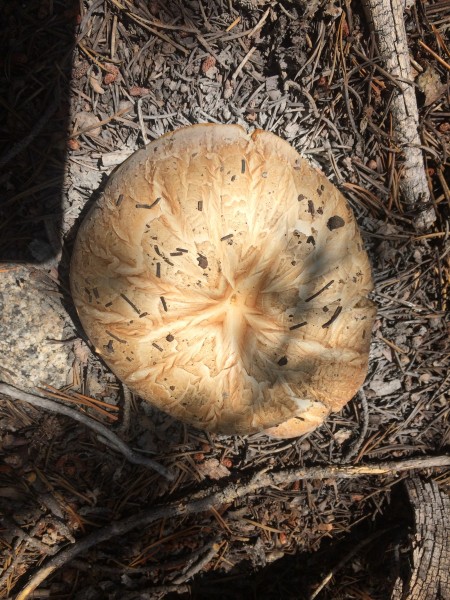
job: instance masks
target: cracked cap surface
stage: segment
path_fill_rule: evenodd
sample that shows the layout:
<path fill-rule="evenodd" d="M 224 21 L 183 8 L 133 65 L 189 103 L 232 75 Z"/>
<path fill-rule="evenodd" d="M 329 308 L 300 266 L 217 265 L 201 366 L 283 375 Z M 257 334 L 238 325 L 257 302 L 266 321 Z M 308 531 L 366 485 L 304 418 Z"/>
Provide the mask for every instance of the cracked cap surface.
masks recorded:
<path fill-rule="evenodd" d="M 71 286 L 74 302 L 86 333 L 110 368 L 131 390 L 169 414 L 202 429 L 229 434 L 245 434 L 265 430 L 275 437 L 294 437 L 316 428 L 331 411 L 338 410 L 354 396 L 366 377 L 371 331 L 376 310 L 367 295 L 372 288 L 371 270 L 353 213 L 342 194 L 288 144 L 272 133 L 259 130 L 250 135 L 236 125 L 195 125 L 168 134 L 135 153 L 112 174 L 101 198 L 85 218 L 78 232 L 71 263 Z"/>

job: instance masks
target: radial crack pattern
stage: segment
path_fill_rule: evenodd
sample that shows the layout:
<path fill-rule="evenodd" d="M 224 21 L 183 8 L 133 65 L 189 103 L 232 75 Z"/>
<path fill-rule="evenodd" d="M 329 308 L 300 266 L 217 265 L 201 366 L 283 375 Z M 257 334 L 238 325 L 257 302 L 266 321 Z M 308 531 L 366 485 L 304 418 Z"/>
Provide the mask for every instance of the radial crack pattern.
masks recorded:
<path fill-rule="evenodd" d="M 313 428 L 331 410 L 338 409 L 355 394 L 365 376 L 374 308 L 366 297 L 372 286 L 370 268 L 353 215 L 341 194 L 286 143 L 270 133 L 257 131 L 250 137 L 238 126 L 202 126 L 190 127 L 161 138 L 127 160 L 111 178 L 97 207 L 87 216 L 78 236 L 72 263 L 72 290 L 82 323 L 105 361 L 134 391 L 166 411 L 197 426 L 227 433 L 247 433 L 275 426 L 296 416 L 296 433 Z"/>

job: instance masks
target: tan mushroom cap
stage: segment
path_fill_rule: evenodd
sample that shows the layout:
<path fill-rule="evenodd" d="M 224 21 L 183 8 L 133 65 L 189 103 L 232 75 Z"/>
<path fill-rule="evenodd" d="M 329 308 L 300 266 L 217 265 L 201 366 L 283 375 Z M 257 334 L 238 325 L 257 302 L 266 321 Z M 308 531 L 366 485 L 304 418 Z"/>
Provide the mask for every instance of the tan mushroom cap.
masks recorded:
<path fill-rule="evenodd" d="M 338 190 L 281 138 L 260 129 L 249 136 L 241 127 L 232 125 L 195 125 L 170 133 L 132 155 L 111 175 L 103 194 L 80 226 L 71 263 L 71 291 L 83 326 L 104 361 L 130 389 L 170 415 L 202 429 L 229 434 L 245 434 L 265 430 L 277 437 L 294 437 L 311 430 L 352 398 L 365 379 L 375 307 L 366 296 L 372 288 L 371 270 L 352 211 Z"/>

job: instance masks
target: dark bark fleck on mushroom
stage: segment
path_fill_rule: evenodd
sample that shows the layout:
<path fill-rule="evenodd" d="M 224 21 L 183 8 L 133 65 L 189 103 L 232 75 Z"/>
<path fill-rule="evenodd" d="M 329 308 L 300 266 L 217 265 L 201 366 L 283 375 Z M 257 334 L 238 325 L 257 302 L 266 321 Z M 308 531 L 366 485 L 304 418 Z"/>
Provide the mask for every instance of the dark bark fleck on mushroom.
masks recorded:
<path fill-rule="evenodd" d="M 343 227 L 345 225 L 345 221 L 340 216 L 336 215 L 331 217 L 330 217 L 327 222 L 327 226 L 330 231 Z"/>

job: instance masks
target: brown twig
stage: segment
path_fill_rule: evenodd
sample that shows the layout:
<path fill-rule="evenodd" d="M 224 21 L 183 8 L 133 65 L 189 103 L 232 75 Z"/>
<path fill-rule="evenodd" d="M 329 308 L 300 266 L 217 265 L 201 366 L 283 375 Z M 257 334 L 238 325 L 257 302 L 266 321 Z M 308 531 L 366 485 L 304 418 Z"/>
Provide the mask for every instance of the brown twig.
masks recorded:
<path fill-rule="evenodd" d="M 261 488 L 275 487 L 284 484 L 292 483 L 299 480 L 328 479 L 338 478 L 342 479 L 357 478 L 364 475 L 383 475 L 397 473 L 408 470 L 450 466 L 450 456 L 437 456 L 373 464 L 345 467 L 320 467 L 284 469 L 276 472 L 269 472 L 265 469 L 237 483 L 232 482 L 221 489 L 216 488 L 208 495 L 194 494 L 182 500 L 160 505 L 113 523 L 88 535 L 83 539 L 58 553 L 44 564 L 18 593 L 16 600 L 26 600 L 35 589 L 55 571 L 92 547 L 116 536 L 123 535 L 138 527 L 146 527 L 157 520 L 206 512 L 215 506 L 228 504 L 240 498 L 245 497 Z"/>
<path fill-rule="evenodd" d="M 445 61 L 435 52 L 421 40 L 418 41 L 419 45 L 423 48 L 430 54 L 443 66 L 448 70 L 450 71 L 450 65 Z"/>

